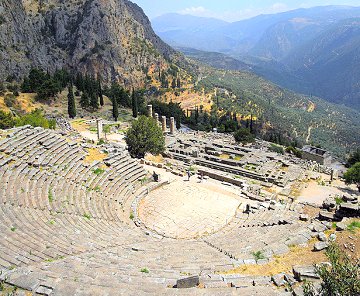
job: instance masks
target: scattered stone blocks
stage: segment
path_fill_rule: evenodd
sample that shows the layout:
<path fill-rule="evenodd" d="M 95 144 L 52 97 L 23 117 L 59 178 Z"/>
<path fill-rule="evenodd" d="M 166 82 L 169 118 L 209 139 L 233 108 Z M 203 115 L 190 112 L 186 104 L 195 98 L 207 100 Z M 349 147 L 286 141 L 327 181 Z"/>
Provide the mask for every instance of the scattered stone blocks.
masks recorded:
<path fill-rule="evenodd" d="M 177 280 L 176 288 L 177 287 L 179 289 L 191 288 L 196 287 L 200 284 L 200 281 L 199 276 L 193 276 L 191 277 L 185 278 Z"/>

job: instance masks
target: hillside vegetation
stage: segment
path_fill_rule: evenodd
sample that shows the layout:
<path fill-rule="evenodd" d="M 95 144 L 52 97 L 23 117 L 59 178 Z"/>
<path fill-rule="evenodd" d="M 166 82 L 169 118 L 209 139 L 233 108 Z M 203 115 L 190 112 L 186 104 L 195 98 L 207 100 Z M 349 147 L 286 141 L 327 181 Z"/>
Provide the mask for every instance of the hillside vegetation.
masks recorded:
<path fill-rule="evenodd" d="M 228 110 L 232 110 L 239 114 L 247 115 L 252 114 L 259 118 L 265 128 L 274 129 L 300 141 L 304 144 L 307 143 L 318 144 L 325 148 L 330 150 L 340 156 L 344 155 L 344 152 L 354 149 L 360 145 L 360 138 L 359 134 L 360 126 L 360 114 L 352 109 L 335 105 L 324 101 L 318 98 L 301 95 L 292 92 L 281 88 L 253 74 L 246 72 L 224 71 L 216 70 L 209 68 L 203 68 L 203 78 L 197 85 L 198 89 L 204 88 L 206 92 L 212 92 L 215 87 L 223 91 L 218 96 L 219 107 Z"/>

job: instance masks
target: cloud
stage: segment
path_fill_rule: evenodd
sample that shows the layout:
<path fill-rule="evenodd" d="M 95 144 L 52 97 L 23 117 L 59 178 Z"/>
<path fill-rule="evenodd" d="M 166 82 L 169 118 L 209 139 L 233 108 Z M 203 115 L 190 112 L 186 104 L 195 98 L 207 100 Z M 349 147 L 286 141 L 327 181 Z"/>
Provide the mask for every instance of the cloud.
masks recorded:
<path fill-rule="evenodd" d="M 204 16 L 209 14 L 211 12 L 207 10 L 207 9 L 202 6 L 198 6 L 200 7 L 189 7 L 179 11 L 180 14 L 188 14 L 198 16 Z"/>
<path fill-rule="evenodd" d="M 284 3 L 275 3 L 271 6 L 271 10 L 275 12 L 277 12 L 284 11 L 289 9 L 287 5 Z"/>
<path fill-rule="evenodd" d="M 250 18 L 262 14 L 272 14 L 287 11 L 292 8 L 282 2 L 278 2 L 269 6 L 260 8 L 256 7 L 250 7 L 245 9 L 237 10 L 233 10 L 214 12 L 216 11 L 209 10 L 202 6 L 195 7 L 189 7 L 178 11 L 178 13 L 192 15 L 202 17 L 211 17 L 228 21 L 237 21 Z"/>

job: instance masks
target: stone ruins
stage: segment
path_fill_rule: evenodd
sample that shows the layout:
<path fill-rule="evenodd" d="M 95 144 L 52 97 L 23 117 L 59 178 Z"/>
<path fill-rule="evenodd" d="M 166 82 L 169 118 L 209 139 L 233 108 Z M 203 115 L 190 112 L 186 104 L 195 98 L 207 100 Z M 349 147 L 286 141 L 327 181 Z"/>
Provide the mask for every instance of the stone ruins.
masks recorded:
<path fill-rule="evenodd" d="M 345 193 L 340 207 L 333 196 L 323 201 L 319 215 L 308 215 L 303 209 L 317 206 L 297 201 L 296 193 L 304 187 L 307 180 L 315 180 L 321 172 L 330 174 L 330 170 L 310 160 L 299 159 L 270 152 L 268 143 L 259 141 L 250 146 L 237 145 L 230 136 L 213 133 L 200 133 L 176 131 L 174 118 L 157 117 L 149 104 L 148 114 L 155 117 L 166 134 L 167 148 L 165 162 L 132 159 L 124 148 L 116 144 L 94 145 L 81 138 L 64 124 L 63 131 L 53 131 L 26 126 L 0 132 L 0 227 L 1 231 L 0 250 L 0 281 L 39 295 L 220 295 L 293 295 L 285 289 L 286 283 L 293 286 L 299 281 L 317 278 L 313 266 L 294 266 L 292 272 L 265 276 L 253 276 L 229 273 L 233 268 L 250 265 L 262 265 L 273 262 L 277 256 L 287 254 L 293 246 L 303 246 L 316 237 L 315 251 L 327 248 L 330 239 L 324 233 L 337 220 L 339 230 L 345 229 L 348 217 L 359 217 L 359 196 Z M 153 173 L 162 176 L 157 183 L 152 180 Z M 92 150 L 99 150 L 101 157 L 92 157 Z M 296 287 L 296 296 L 302 292 Z M 260 251 L 262 256 L 254 256 Z"/>

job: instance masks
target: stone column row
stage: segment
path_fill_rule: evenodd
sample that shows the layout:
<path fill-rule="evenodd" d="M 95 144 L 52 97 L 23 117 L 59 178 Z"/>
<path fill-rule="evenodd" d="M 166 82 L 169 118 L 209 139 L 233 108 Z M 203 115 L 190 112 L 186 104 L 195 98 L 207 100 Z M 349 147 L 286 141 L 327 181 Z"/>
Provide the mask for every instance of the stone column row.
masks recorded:
<path fill-rule="evenodd" d="M 159 115 L 158 113 L 153 114 L 153 110 L 152 105 L 148 105 L 147 107 L 148 113 L 148 117 L 153 117 L 160 126 Z M 170 134 L 174 134 L 175 132 L 175 121 L 174 117 L 171 117 L 170 120 Z M 161 126 L 164 133 L 166 132 L 167 122 L 166 123 L 167 118 L 164 116 L 162 116 Z"/>

